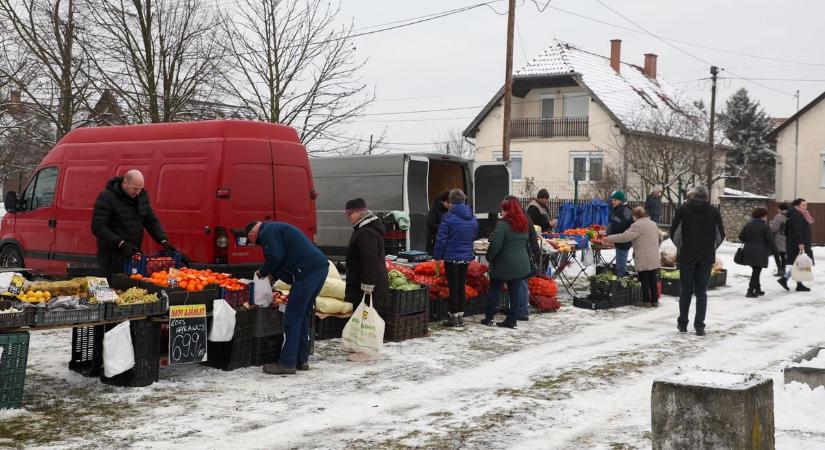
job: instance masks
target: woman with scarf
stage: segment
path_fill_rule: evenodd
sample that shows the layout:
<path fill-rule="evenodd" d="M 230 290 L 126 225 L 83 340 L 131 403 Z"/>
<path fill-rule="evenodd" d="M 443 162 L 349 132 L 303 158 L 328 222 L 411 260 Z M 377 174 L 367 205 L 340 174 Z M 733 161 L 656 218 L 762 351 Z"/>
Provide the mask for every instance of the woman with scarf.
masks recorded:
<path fill-rule="evenodd" d="M 761 289 L 760 278 L 761 271 L 768 267 L 769 256 L 779 254 L 770 226 L 767 223 L 768 211 L 763 207 L 757 207 L 752 210 L 752 221 L 746 224 L 740 232 L 739 240 L 743 245 L 743 264 L 752 268 L 752 272 L 746 298 L 756 298 L 765 294 Z"/>
<path fill-rule="evenodd" d="M 778 282 L 785 290 L 790 290 L 788 284 L 791 274 L 791 265 L 793 265 L 798 255 L 805 253 L 813 260 L 813 255 L 811 247 L 811 225 L 815 222 L 807 208 L 807 202 L 800 198 L 793 201 L 792 205 L 788 211 L 786 226 L 786 265 L 784 277 L 779 278 Z M 811 289 L 805 286 L 801 282 L 797 282 L 796 291 L 808 292 Z"/>
<path fill-rule="evenodd" d="M 501 203 L 502 216 L 489 240 L 489 246 L 486 257 L 490 264 L 490 276 L 491 280 L 485 307 L 485 319 L 480 323 L 491 327 L 498 307 L 501 288 L 506 284 L 508 288 L 511 304 L 507 317 L 503 322 L 496 323 L 497 326 L 515 329 L 517 325 L 518 312 L 521 299 L 526 296 L 524 279 L 528 277 L 532 271 L 528 249 L 529 226 L 527 218 L 518 200 L 513 197 L 508 197 Z"/>

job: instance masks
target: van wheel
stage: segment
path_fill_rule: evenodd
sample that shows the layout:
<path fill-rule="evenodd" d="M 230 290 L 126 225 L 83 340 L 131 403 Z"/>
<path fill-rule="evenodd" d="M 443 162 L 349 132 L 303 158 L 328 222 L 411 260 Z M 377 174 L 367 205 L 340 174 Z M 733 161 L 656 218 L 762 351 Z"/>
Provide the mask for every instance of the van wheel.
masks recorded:
<path fill-rule="evenodd" d="M 23 257 L 20 251 L 13 245 L 5 245 L 0 252 L 0 267 L 12 268 L 13 267 L 24 267 L 23 261 Z"/>

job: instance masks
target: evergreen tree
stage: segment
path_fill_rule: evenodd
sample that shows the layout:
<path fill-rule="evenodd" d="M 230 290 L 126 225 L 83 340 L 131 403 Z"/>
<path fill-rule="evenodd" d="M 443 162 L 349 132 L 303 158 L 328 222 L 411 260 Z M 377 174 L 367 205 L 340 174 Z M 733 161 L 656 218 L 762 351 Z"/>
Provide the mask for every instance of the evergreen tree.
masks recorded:
<path fill-rule="evenodd" d="M 728 152 L 727 161 L 729 176 L 727 186 L 733 188 L 763 194 L 770 194 L 774 193 L 775 163 L 775 151 L 766 140 L 766 136 L 772 130 L 772 122 L 757 100 L 751 100 L 746 89 L 742 88 L 728 99 L 724 111 L 719 114 L 719 121 L 725 136 L 735 149 Z"/>

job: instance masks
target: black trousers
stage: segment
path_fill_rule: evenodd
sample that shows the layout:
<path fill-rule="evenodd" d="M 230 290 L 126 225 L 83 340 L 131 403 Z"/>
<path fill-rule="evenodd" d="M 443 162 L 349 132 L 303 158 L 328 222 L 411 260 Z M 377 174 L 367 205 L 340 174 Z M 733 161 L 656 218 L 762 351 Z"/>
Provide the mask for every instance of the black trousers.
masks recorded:
<path fill-rule="evenodd" d="M 777 271 L 781 272 L 782 270 L 783 272 L 786 265 L 786 253 L 784 252 L 778 252 L 780 253 L 774 255 L 774 259 L 777 266 Z"/>
<path fill-rule="evenodd" d="M 654 304 L 658 303 L 659 298 L 658 291 L 658 270 L 652 270 L 648 271 L 641 271 L 637 273 L 641 284 L 643 300 L 646 303 L 650 303 Z"/>
<path fill-rule="evenodd" d="M 465 286 L 467 278 L 468 264 L 459 263 L 445 262 L 445 269 L 449 290 L 449 300 L 448 309 L 451 314 L 455 314 L 460 312 L 464 312 L 464 308 L 466 303 Z"/>
<path fill-rule="evenodd" d="M 750 278 L 749 289 L 752 290 L 760 290 L 761 288 L 760 281 L 760 277 L 762 269 L 761 267 L 752 266 L 752 273 Z"/>

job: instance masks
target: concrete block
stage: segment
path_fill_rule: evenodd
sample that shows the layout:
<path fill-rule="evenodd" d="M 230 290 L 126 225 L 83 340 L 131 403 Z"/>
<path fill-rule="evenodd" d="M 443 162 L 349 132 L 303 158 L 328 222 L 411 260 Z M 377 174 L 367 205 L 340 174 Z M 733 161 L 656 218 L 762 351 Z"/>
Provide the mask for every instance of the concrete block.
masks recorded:
<path fill-rule="evenodd" d="M 653 450 L 686 449 L 751 449 L 774 450 L 774 409 L 773 380 L 752 375 L 696 370 L 680 372 L 672 376 L 653 381 L 651 402 L 652 424 L 652 446 Z"/>
<path fill-rule="evenodd" d="M 794 359 L 794 364 L 788 367 L 783 370 L 784 379 L 784 383 L 787 384 L 794 381 L 807 384 L 812 390 L 820 386 L 825 386 L 825 368 L 817 367 L 807 367 L 805 363 L 817 357 L 819 353 L 824 348 L 820 347 L 815 347 L 798 358 Z"/>

